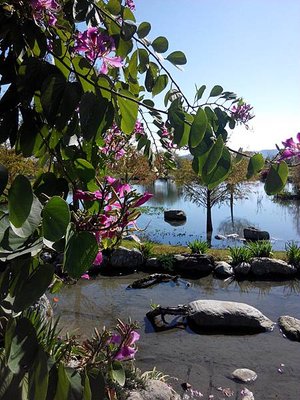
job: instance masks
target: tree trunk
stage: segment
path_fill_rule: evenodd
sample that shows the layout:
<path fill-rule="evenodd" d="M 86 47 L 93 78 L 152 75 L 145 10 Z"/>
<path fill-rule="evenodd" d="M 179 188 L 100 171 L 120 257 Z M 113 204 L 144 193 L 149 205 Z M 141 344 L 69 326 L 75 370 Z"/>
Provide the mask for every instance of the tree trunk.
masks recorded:
<path fill-rule="evenodd" d="M 212 215 L 211 211 L 212 207 L 211 202 L 211 190 L 207 189 L 206 202 L 207 214 L 206 227 L 206 231 L 207 241 L 209 245 L 210 246 L 211 246 L 212 234 L 213 230 L 212 221 Z"/>
<path fill-rule="evenodd" d="M 234 201 L 233 188 L 231 188 L 230 193 L 230 208 L 231 218 L 232 226 L 234 229 L 234 224 L 233 209 Z"/>

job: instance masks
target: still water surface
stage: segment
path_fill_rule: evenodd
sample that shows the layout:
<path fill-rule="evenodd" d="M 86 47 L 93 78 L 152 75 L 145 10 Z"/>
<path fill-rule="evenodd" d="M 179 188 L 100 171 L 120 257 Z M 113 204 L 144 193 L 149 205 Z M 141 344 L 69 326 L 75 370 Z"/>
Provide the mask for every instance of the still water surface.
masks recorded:
<path fill-rule="evenodd" d="M 243 227 L 254 226 L 263 230 L 267 230 L 273 240 L 273 247 L 277 250 L 284 250 L 286 241 L 300 241 L 300 201 L 276 201 L 273 196 L 266 196 L 262 182 L 248 184 L 245 188 L 248 194 L 246 199 L 236 200 L 234 207 L 234 226 L 231 221 L 229 204 L 215 205 L 212 210 L 213 228 L 214 226 L 213 237 L 217 234 L 225 235 L 235 233 L 243 237 Z M 145 187 L 139 186 L 135 187 L 141 192 L 147 190 L 155 195 L 147 204 L 147 211 L 138 220 L 139 227 L 145 229 L 144 234 L 148 239 L 164 243 L 185 245 L 190 241 L 197 239 L 206 240 L 206 210 L 185 199 L 173 182 L 158 180 L 154 185 Z M 164 221 L 163 214 L 164 209 L 181 209 L 187 214 L 187 221 L 184 225 L 175 227 Z M 234 244 L 232 240 L 220 241 L 213 238 L 212 247 L 226 247 Z"/>
<path fill-rule="evenodd" d="M 179 381 L 171 381 L 179 391 L 181 382 L 189 382 L 204 394 L 205 400 L 213 393 L 215 400 L 225 399 L 216 388 L 229 387 L 235 392 L 233 399 L 240 399 L 239 392 L 245 385 L 253 392 L 256 400 L 292 400 L 300 398 L 300 342 L 293 342 L 284 338 L 277 327 L 271 332 L 241 336 L 214 334 L 216 335 L 198 335 L 189 330 L 177 329 L 165 332 L 155 333 L 144 316 L 150 309 L 150 304 L 155 303 L 164 306 L 174 306 L 198 299 L 213 299 L 244 302 L 257 308 L 275 322 L 282 315 L 290 315 L 300 319 L 300 304 L 299 300 L 300 284 L 298 280 L 279 282 L 226 282 L 214 279 L 210 276 L 192 281 L 190 288 L 182 281 L 178 287 L 174 284 L 162 284 L 146 289 L 126 290 L 127 286 L 136 279 L 144 277 L 144 273 L 119 277 L 99 277 L 93 281 L 81 281 L 75 285 L 67 287 L 61 292 L 56 311 L 61 314 L 61 323 L 70 331 L 75 329 L 84 336 L 92 333 L 93 327 L 112 326 L 116 323 L 116 319 L 129 317 L 139 322 L 141 335 L 137 357 L 137 364 L 143 371 L 150 370 L 155 366 L 166 374 L 177 377 Z M 229 378 L 235 368 L 250 368 L 258 373 L 257 381 L 248 385 L 236 383 Z"/>

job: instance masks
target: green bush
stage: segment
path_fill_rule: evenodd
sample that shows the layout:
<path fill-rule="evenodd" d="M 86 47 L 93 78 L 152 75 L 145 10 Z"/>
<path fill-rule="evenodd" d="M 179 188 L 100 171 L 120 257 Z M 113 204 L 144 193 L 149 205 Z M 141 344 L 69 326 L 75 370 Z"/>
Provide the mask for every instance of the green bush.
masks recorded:
<path fill-rule="evenodd" d="M 198 240 L 194 240 L 194 241 L 188 243 L 188 246 L 193 254 L 204 254 L 208 252 L 209 246 L 207 242 L 205 241 Z"/>
<path fill-rule="evenodd" d="M 232 261 L 232 265 L 237 265 L 243 262 L 249 262 L 250 258 L 251 258 L 249 250 L 247 247 L 229 247 L 230 257 L 231 255 Z"/>
<path fill-rule="evenodd" d="M 151 257 L 153 252 L 154 243 L 150 242 L 151 241 L 147 241 L 139 244 L 139 249 L 141 252 L 144 258 L 147 259 Z"/>
<path fill-rule="evenodd" d="M 247 245 L 248 250 L 250 254 L 250 257 L 272 257 L 273 253 L 272 252 L 272 245 L 270 241 L 264 240 L 260 240 L 262 241 L 250 242 Z"/>
<path fill-rule="evenodd" d="M 287 259 L 288 263 L 297 267 L 299 267 L 300 263 L 300 248 L 296 243 L 292 241 L 293 242 L 288 242 L 285 246 Z"/>
<path fill-rule="evenodd" d="M 173 271 L 174 263 L 174 256 L 170 254 L 164 254 L 166 255 L 161 255 L 157 257 L 157 258 L 161 265 L 163 269 L 167 270 L 168 271 Z"/>

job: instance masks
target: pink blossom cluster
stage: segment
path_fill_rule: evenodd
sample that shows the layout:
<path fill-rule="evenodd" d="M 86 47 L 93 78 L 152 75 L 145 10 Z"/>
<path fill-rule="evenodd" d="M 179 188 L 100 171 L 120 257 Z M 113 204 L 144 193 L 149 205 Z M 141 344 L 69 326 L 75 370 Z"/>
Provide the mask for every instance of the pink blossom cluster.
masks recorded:
<path fill-rule="evenodd" d="M 300 157 L 300 132 L 296 134 L 297 142 L 295 142 L 293 138 L 290 138 L 285 141 L 282 142 L 282 143 L 285 148 L 281 154 L 280 159 L 281 160 L 288 159 L 294 157 Z"/>
<path fill-rule="evenodd" d="M 177 147 L 173 142 L 174 137 L 173 136 L 173 135 L 164 124 L 163 126 L 159 132 L 161 138 L 161 142 L 164 147 L 169 150 L 176 149 Z"/>
<path fill-rule="evenodd" d="M 131 11 L 134 11 L 135 9 L 135 5 L 133 0 L 125 0 L 125 5 L 129 8 L 130 8 Z"/>
<path fill-rule="evenodd" d="M 143 136 L 144 134 L 145 136 L 145 132 L 143 123 L 141 121 L 137 120 L 135 124 L 135 126 L 133 132 L 134 134 Z"/>
<path fill-rule="evenodd" d="M 247 104 L 243 102 L 238 103 L 238 104 L 231 107 L 231 116 L 237 123 L 246 124 L 255 116 L 251 114 L 251 110 L 254 108 L 249 104 Z"/>
<path fill-rule="evenodd" d="M 30 4 L 32 8 L 34 20 L 38 23 L 42 22 L 46 19 L 48 22 L 50 26 L 54 26 L 56 24 L 57 20 L 57 14 L 60 10 L 61 8 L 59 4 L 56 0 L 30 0 Z"/>
<path fill-rule="evenodd" d="M 101 153 L 116 161 L 122 158 L 125 154 L 125 149 L 124 149 L 127 142 L 126 141 L 124 136 L 122 132 L 115 123 L 114 123 L 112 127 L 106 133 L 104 138 L 105 142 L 104 146 L 99 148 L 100 153 Z"/>
<path fill-rule="evenodd" d="M 133 359 L 137 350 L 135 343 L 139 340 L 140 336 L 139 333 L 131 329 L 129 325 L 123 323 L 120 333 L 112 335 L 109 343 L 113 345 L 116 349 L 113 358 L 120 361 L 125 360 Z"/>
<path fill-rule="evenodd" d="M 95 62 L 98 60 L 102 61 L 102 64 L 100 68 L 100 73 L 107 74 L 109 67 L 115 68 L 119 68 L 123 66 L 123 61 L 121 57 L 117 56 L 112 56 L 111 53 L 115 51 L 115 44 L 113 38 L 107 35 L 100 32 L 98 28 L 94 27 L 89 27 L 86 31 L 82 32 L 78 32 L 75 39 L 76 42 L 73 51 L 79 53 L 83 53 L 90 61 Z"/>
<path fill-rule="evenodd" d="M 137 209 L 152 197 L 153 195 L 147 192 L 142 195 L 136 193 L 129 184 L 124 184 L 118 179 L 108 176 L 103 179 L 105 181 L 100 185 L 99 189 L 93 192 L 78 190 L 73 194 L 74 200 L 91 201 L 99 202 L 99 212 L 92 216 L 82 213 L 77 216 L 76 225 L 78 231 L 83 230 L 93 232 L 97 239 L 100 249 L 101 249 L 103 240 L 108 240 L 120 238 L 126 227 L 135 227 L 136 220 L 140 214 Z M 94 262 L 94 265 L 100 265 L 102 261 L 102 254 L 100 250 Z"/>

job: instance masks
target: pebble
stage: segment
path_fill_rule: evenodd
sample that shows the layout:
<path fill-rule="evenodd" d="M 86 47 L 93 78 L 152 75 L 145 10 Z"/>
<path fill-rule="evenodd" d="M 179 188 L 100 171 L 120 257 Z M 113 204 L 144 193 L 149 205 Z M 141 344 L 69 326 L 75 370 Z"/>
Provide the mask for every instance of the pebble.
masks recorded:
<path fill-rule="evenodd" d="M 241 369 L 236 369 L 232 374 L 233 378 L 234 378 L 242 382 L 246 383 L 255 381 L 257 378 L 257 374 L 252 370 L 244 368 L 239 368 Z"/>

